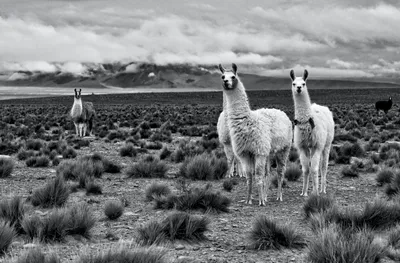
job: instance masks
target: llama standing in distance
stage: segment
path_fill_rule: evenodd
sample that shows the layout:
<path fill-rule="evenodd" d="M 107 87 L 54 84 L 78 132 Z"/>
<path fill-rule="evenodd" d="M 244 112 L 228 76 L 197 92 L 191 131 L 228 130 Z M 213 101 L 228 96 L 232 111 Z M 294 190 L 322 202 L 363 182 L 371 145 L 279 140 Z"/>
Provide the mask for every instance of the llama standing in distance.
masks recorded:
<path fill-rule="evenodd" d="M 86 136 L 86 132 L 87 128 L 88 128 L 90 136 L 92 136 L 93 123 L 95 115 L 95 111 L 93 105 L 93 103 L 89 102 L 82 102 L 81 93 L 81 89 L 78 91 L 74 89 L 75 93 L 73 106 L 72 106 L 70 114 L 75 126 L 76 133 L 79 137 L 83 137 Z"/>
<path fill-rule="evenodd" d="M 239 161 L 234 154 L 231 141 L 228 125 L 228 120 L 226 96 L 223 92 L 223 110 L 220 115 L 218 119 L 217 127 L 218 137 L 221 144 L 223 145 L 228 164 L 228 169 L 225 177 L 233 177 L 235 165 L 237 166 L 237 172 L 240 177 L 243 177 L 243 173 L 241 165 Z"/>
<path fill-rule="evenodd" d="M 226 70 L 219 64 L 219 68 L 222 74 L 222 85 L 224 94 L 226 95 L 228 123 L 228 127 L 234 153 L 240 161 L 247 178 L 247 198 L 246 203 L 251 205 L 253 173 L 257 184 L 259 192 L 259 205 L 266 205 L 270 179 L 269 177 L 270 169 L 270 155 L 274 153 L 277 159 L 278 177 L 279 175 L 277 200 L 282 201 L 282 187 L 283 177 L 292 141 L 292 125 L 290 120 L 284 112 L 276 109 L 260 109 L 253 111 L 250 108 L 247 95 L 243 84 L 240 80 L 237 74 L 237 66 L 232 63 L 232 70 Z"/>
<path fill-rule="evenodd" d="M 388 101 L 378 101 L 375 103 L 375 107 L 377 111 L 378 115 L 379 113 L 379 111 L 382 110 L 387 114 L 390 109 L 391 109 L 392 105 L 392 96 L 391 98 L 390 96 Z"/>
<path fill-rule="evenodd" d="M 295 73 L 291 69 L 290 74 L 292 81 L 292 92 L 295 110 L 294 131 L 294 145 L 299 150 L 303 176 L 303 183 L 302 196 L 308 196 L 309 175 L 311 175 L 313 182 L 313 193 L 319 195 L 318 189 L 319 185 L 318 180 L 318 175 L 321 174 L 321 192 L 326 194 L 326 177 L 331 146 L 334 136 L 334 123 L 333 116 L 328 107 L 322 106 L 315 103 L 311 104 L 309 94 L 307 89 L 306 82 L 309 72 L 305 69 L 303 77 L 295 77 Z"/>

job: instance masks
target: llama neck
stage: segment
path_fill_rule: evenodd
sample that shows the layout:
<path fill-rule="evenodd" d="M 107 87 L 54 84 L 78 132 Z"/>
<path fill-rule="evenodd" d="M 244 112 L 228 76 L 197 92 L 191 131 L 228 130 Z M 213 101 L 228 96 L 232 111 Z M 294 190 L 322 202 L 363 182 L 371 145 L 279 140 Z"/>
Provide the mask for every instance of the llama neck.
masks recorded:
<path fill-rule="evenodd" d="M 294 104 L 295 108 L 295 119 L 299 121 L 305 121 L 309 120 L 310 117 L 312 117 L 311 112 L 311 103 L 309 95 L 307 90 L 303 90 L 301 94 L 293 93 Z"/>
<path fill-rule="evenodd" d="M 228 116 L 227 105 L 227 100 L 225 92 L 223 92 L 223 110 L 225 119 L 227 120 Z"/>
<path fill-rule="evenodd" d="M 71 110 L 71 116 L 73 117 L 77 117 L 81 115 L 82 113 L 83 108 L 82 106 L 82 102 L 81 98 L 78 99 L 74 98 L 74 103 Z"/>
<path fill-rule="evenodd" d="M 226 110 L 228 114 L 228 118 L 232 120 L 242 120 L 248 118 L 250 115 L 251 110 L 249 105 L 248 98 L 243 85 L 239 78 L 238 77 L 236 86 L 237 87 L 232 90 L 224 90 L 224 94 L 226 95 Z"/>

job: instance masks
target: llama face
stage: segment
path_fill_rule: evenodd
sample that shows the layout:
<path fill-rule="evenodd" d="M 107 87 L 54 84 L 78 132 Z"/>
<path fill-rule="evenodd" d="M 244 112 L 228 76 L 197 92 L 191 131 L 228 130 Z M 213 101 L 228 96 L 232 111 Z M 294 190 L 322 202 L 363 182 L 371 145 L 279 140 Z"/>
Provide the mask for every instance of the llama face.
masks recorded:
<path fill-rule="evenodd" d="M 307 90 L 306 82 L 308 75 L 307 69 L 306 71 L 305 69 L 304 73 L 303 77 L 296 77 L 293 70 L 291 70 L 290 74 L 292 81 L 292 92 L 295 94 L 300 94 L 305 91 Z"/>
<path fill-rule="evenodd" d="M 220 65 L 219 64 L 219 68 L 222 74 L 221 79 L 222 77 L 222 85 L 225 90 L 231 90 L 235 88 L 238 81 L 237 78 L 237 66 L 234 64 L 232 64 L 232 70 L 226 70 Z"/>
<path fill-rule="evenodd" d="M 75 92 L 74 99 L 79 100 L 81 97 L 81 88 L 78 92 L 75 88 L 74 90 Z"/>

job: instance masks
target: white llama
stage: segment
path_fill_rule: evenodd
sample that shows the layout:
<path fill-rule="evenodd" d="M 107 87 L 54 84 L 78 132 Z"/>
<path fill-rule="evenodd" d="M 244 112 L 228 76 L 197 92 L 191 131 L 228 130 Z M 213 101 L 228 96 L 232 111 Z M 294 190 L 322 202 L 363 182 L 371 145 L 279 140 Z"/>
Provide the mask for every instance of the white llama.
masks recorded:
<path fill-rule="evenodd" d="M 226 107 L 227 103 L 226 100 L 226 96 L 223 92 L 223 110 L 220 115 L 218 119 L 217 127 L 218 137 L 221 144 L 223 145 L 228 164 L 228 169 L 225 177 L 231 178 L 234 174 L 234 169 L 236 165 L 238 175 L 243 178 L 243 173 L 240 162 L 234 154 L 232 146 L 231 141 L 228 125 L 228 116 Z"/>
<path fill-rule="evenodd" d="M 309 175 L 311 175 L 313 182 L 313 188 L 312 193 L 319 194 L 318 188 L 319 186 L 318 179 L 318 175 L 321 174 L 321 192 L 326 194 L 326 177 L 329 159 L 330 148 L 334 137 L 334 122 L 332 114 L 328 107 L 322 106 L 315 103 L 311 104 L 309 94 L 307 89 L 306 82 L 309 72 L 305 69 L 303 77 L 295 77 L 294 71 L 291 69 L 290 74 L 292 81 L 292 92 L 295 110 L 294 131 L 294 145 L 299 150 L 303 176 L 303 183 L 302 196 L 308 196 Z"/>
<path fill-rule="evenodd" d="M 71 109 L 70 115 L 73 121 L 75 126 L 76 134 L 80 137 L 86 136 L 86 131 L 88 127 L 90 136 L 92 136 L 93 123 L 95 116 L 95 111 L 92 102 L 82 102 L 81 93 L 81 89 L 78 91 L 74 88 L 75 94 L 74 99 L 74 103 Z"/>
<path fill-rule="evenodd" d="M 282 201 L 282 188 L 283 176 L 286 168 L 286 164 L 291 146 L 292 138 L 292 124 L 290 120 L 284 112 L 276 109 L 260 109 L 253 111 L 250 108 L 247 95 L 243 84 L 240 80 L 237 74 L 237 66 L 232 63 L 232 70 L 226 70 L 219 64 L 219 68 L 222 74 L 222 82 L 223 91 L 226 96 L 228 120 L 228 126 L 234 153 L 239 159 L 246 174 L 248 191 L 246 203 L 251 204 L 253 173 L 259 190 L 259 206 L 266 204 L 269 189 L 270 155 L 274 153 L 277 161 L 278 179 L 278 187 L 277 200 Z"/>

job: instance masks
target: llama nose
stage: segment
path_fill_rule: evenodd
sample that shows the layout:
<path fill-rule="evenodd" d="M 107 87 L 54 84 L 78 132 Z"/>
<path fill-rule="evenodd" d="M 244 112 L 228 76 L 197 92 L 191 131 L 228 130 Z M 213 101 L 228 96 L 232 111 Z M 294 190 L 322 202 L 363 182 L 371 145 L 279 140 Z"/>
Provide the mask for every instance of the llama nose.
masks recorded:
<path fill-rule="evenodd" d="M 297 92 L 300 93 L 301 91 L 301 86 L 298 86 L 297 88 Z"/>
<path fill-rule="evenodd" d="M 228 83 L 228 80 L 224 80 L 224 83 Z"/>

